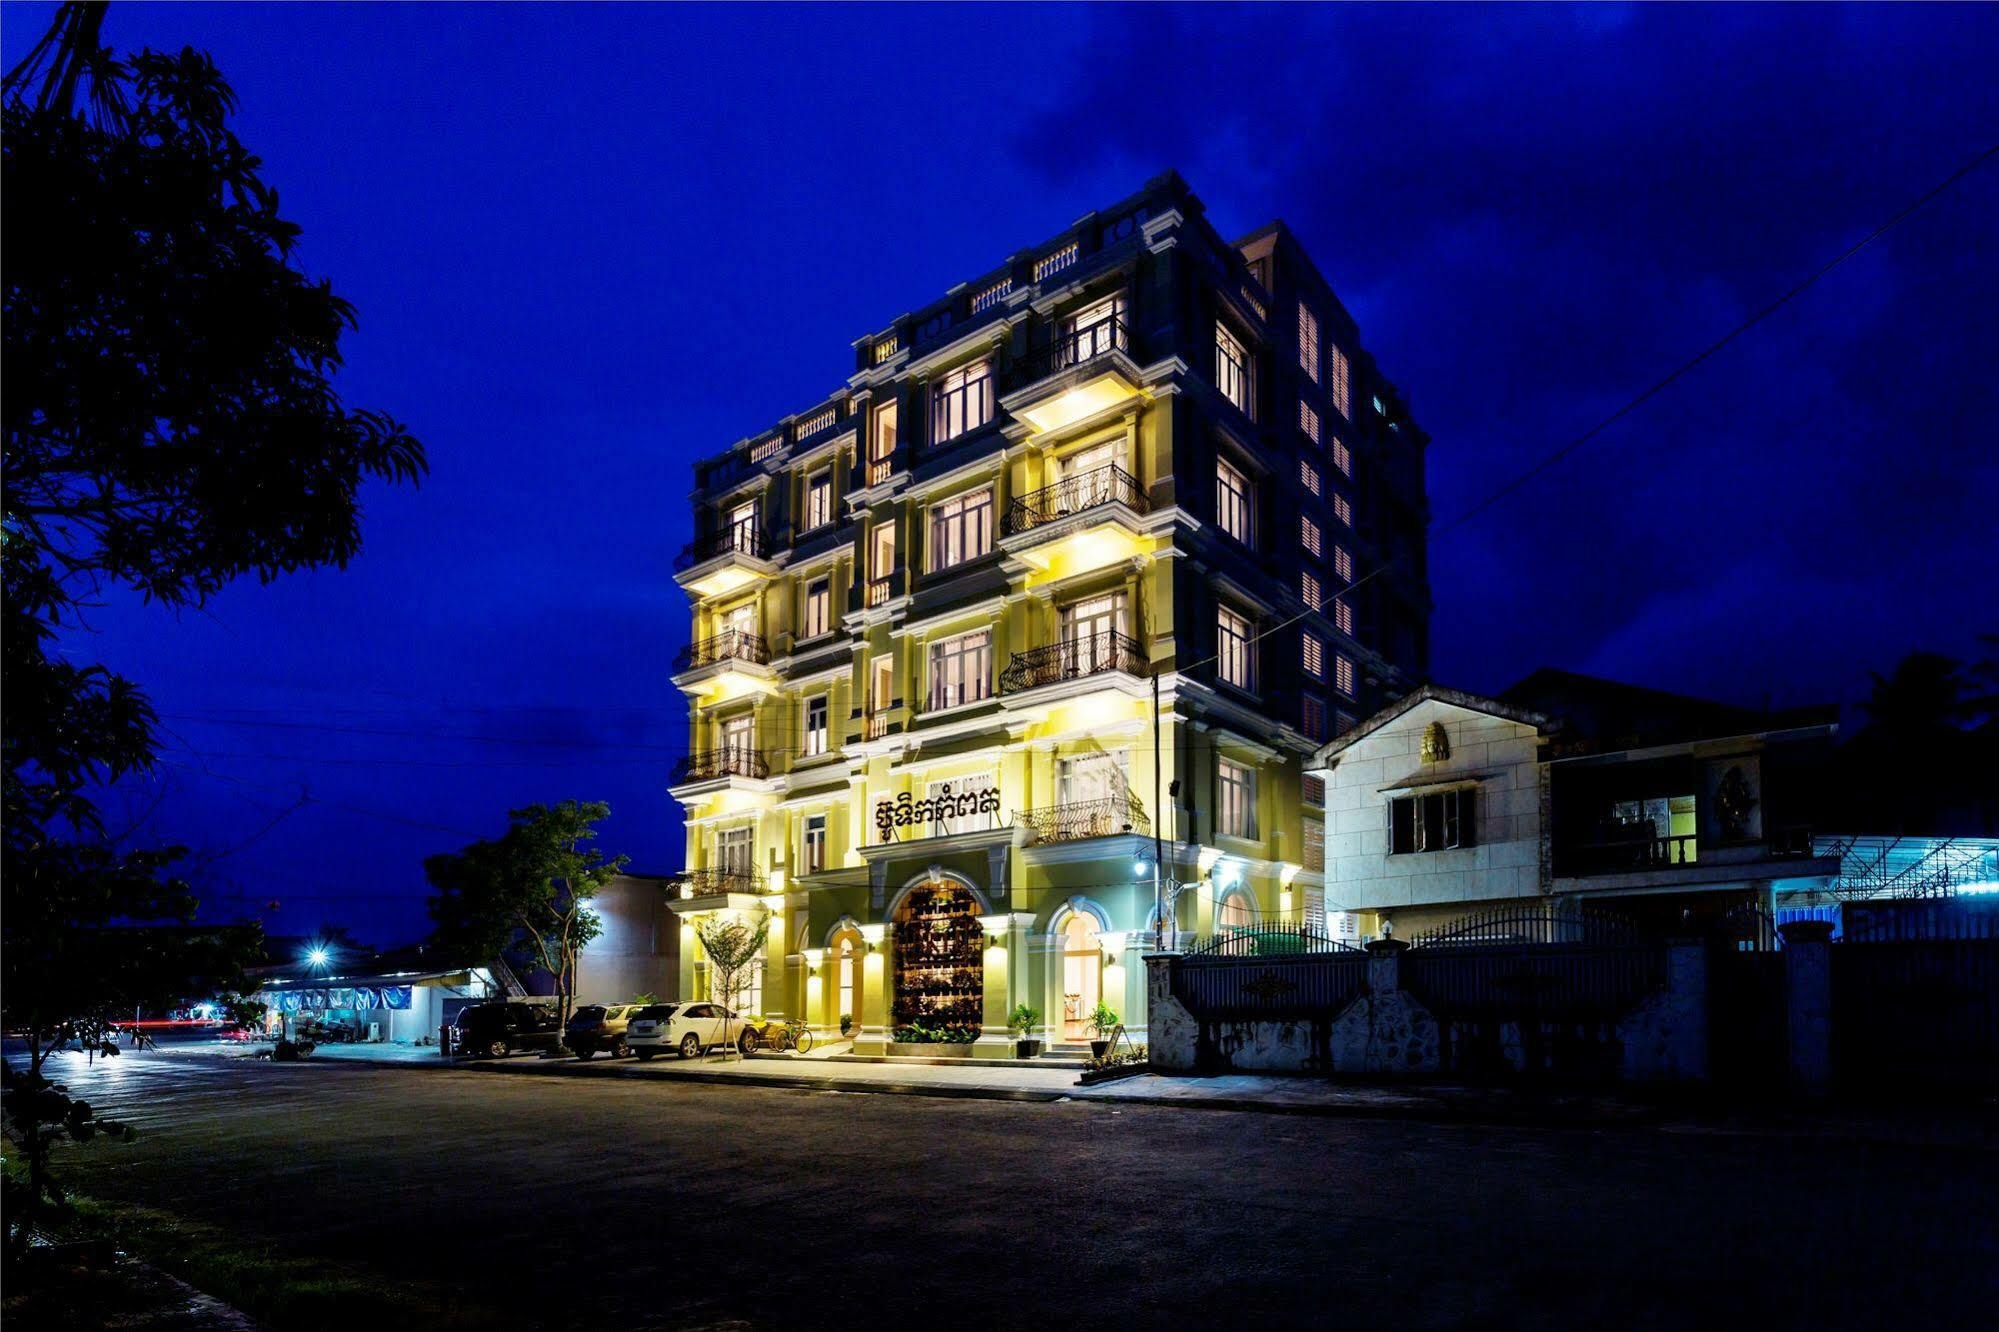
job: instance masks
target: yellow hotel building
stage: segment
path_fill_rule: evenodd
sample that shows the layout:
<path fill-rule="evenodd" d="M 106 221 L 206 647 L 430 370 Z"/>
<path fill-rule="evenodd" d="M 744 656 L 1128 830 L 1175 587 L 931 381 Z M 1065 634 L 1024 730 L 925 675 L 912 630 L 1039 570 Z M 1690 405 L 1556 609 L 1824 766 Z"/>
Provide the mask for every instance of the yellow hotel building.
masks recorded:
<path fill-rule="evenodd" d="M 1171 174 L 855 344 L 854 373 L 831 398 L 696 466 L 695 530 L 675 575 L 693 604 L 692 637 L 672 679 L 687 697 L 694 743 L 671 788 L 685 810 L 688 869 L 667 887 L 681 930 L 681 998 L 718 998 L 694 928 L 709 913 L 771 913 L 767 953 L 734 998 L 745 1012 L 807 1019 L 824 1038 L 851 1032 L 855 1053 L 1008 1053 L 1008 1015 L 1022 1003 L 1040 1012 L 1037 1034 L 1055 1050 L 1082 1043 L 1099 1002 L 1144 1041 L 1143 952 L 1226 924 L 1322 911 L 1323 817 L 1302 769 L 1318 745 L 1423 676 L 1428 646 L 1423 437 L 1361 347 L 1351 318 L 1281 223 L 1225 243 L 1184 181 Z"/>

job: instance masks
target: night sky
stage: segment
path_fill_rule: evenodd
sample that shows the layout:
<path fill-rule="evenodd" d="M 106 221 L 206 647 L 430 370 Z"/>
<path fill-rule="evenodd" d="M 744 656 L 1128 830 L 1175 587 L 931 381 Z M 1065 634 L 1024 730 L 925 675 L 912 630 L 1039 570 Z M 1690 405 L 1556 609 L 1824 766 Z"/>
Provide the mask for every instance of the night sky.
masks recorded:
<path fill-rule="evenodd" d="M 421 489 L 367 491 L 364 554 L 348 569 L 237 587 L 181 619 L 115 599 L 72 646 L 148 687 L 170 737 L 159 780 L 115 807 L 145 821 L 138 838 L 190 844 L 210 916 L 261 915 L 274 933 L 338 922 L 383 945 L 424 931 L 422 856 L 501 829 L 508 806 L 571 797 L 611 801 L 603 844 L 649 872 L 679 868 L 681 831 L 665 786 L 687 722 L 667 675 L 690 619 L 670 562 L 690 533 L 690 463 L 823 398 L 852 369 L 850 342 L 1175 166 L 1228 237 L 1280 215 L 1301 235 L 1429 433 L 1432 512 L 1440 528 L 1850 244 L 1999 137 L 1999 8 L 1242 9 L 113 6 L 104 31 L 115 47 L 206 47 L 241 97 L 237 126 L 303 231 L 302 261 L 359 307 L 338 385 L 346 400 L 402 417 L 428 446 L 432 473 Z M 1530 486 L 1433 539 L 1435 678 L 1493 692 L 1543 663 L 1755 705 L 1852 700 L 1911 647 L 1967 654 L 1998 625 L 1999 162 L 1980 171 L 1699 371 Z M 10 67 L 44 28 L 52 7 L 17 4 L 0 15 Z"/>

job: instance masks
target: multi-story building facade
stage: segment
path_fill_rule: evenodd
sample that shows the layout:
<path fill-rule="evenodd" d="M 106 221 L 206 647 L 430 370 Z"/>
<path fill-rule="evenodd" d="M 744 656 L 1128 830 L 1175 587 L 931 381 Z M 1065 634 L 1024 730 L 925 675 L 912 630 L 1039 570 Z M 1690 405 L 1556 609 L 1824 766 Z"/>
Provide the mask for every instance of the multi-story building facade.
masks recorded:
<path fill-rule="evenodd" d="M 708 912 L 771 912 L 768 954 L 736 998 L 744 1009 L 852 1029 L 863 1052 L 902 1036 L 947 1034 L 1002 1049 L 1012 1008 L 1030 1005 L 1053 1044 L 1080 1041 L 1099 1001 L 1141 1033 L 1145 983 L 1136 956 L 1159 937 L 1161 899 L 1175 935 L 1271 913 L 1317 910 L 1322 864 L 1299 811 L 1303 763 L 1326 739 L 1410 688 L 1428 667 L 1423 436 L 1361 345 L 1354 321 L 1281 223 L 1226 243 L 1183 181 L 1171 174 L 856 343 L 854 371 L 839 392 L 696 467 L 694 539 L 675 574 L 693 602 L 693 641 L 673 679 L 688 697 L 695 748 L 671 789 L 685 808 L 689 872 L 675 889 L 685 997 L 714 997 L 693 924 Z"/>

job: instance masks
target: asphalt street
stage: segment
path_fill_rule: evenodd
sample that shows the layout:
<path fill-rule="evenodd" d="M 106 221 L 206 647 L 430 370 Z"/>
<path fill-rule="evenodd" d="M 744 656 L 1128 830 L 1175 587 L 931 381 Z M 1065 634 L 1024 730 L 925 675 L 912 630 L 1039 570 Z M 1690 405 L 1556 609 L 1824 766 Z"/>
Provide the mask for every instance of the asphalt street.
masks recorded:
<path fill-rule="evenodd" d="M 907 1325 L 921 1318 L 952 1326 L 1293 1326 L 1594 1328 L 1984 1326 L 1999 1301 L 1999 1153 L 1962 1147 L 1663 1129 L 1498 1128 L 1072 1102 L 1037 1104 L 609 1078 L 512 1077 L 432 1068 L 129 1056 L 57 1076 L 142 1132 L 137 1142 L 66 1149 L 67 1176 L 82 1189 L 228 1226 L 296 1253 L 359 1262 L 396 1280 L 445 1280 L 502 1303 L 526 1327 L 652 1328 Z"/>

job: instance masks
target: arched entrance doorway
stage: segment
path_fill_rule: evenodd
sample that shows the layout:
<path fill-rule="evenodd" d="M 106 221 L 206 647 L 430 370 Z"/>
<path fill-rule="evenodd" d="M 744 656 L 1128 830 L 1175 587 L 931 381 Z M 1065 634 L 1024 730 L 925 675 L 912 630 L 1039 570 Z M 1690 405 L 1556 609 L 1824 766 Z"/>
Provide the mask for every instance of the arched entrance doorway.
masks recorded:
<path fill-rule="evenodd" d="M 1102 998 L 1103 961 L 1097 921 L 1086 912 L 1071 909 L 1061 932 L 1063 989 L 1062 994 L 1062 1038 L 1067 1041 L 1089 1040 L 1088 1019 Z"/>
<path fill-rule="evenodd" d="M 935 878 L 910 890 L 894 914 L 894 987 L 891 1014 L 895 1040 L 970 1042 L 980 1035 L 984 1022 L 983 929 L 978 919 L 979 902 L 958 883 Z"/>
<path fill-rule="evenodd" d="M 858 930 L 848 925 L 834 933 L 827 953 L 830 975 L 826 1002 L 828 1010 L 824 1018 L 826 1029 L 849 1037 L 858 1031 L 863 1020 L 859 1005 L 862 999 L 861 976 L 863 941 Z"/>

